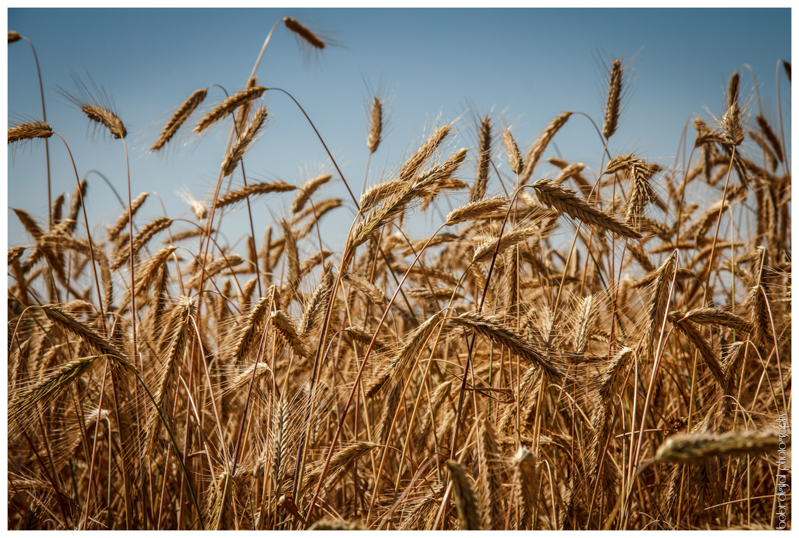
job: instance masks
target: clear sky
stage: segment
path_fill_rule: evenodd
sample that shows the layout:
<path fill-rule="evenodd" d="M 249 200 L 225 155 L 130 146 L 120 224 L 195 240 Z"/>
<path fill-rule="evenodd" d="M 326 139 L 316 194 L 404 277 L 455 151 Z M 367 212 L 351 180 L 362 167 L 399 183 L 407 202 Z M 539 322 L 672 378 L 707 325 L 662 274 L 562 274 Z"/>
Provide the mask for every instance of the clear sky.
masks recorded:
<path fill-rule="evenodd" d="M 359 194 L 366 169 L 367 84 L 384 89 L 391 102 L 389 128 L 369 170 L 369 185 L 388 178 L 429 129 L 458 118 L 450 149 L 475 147 L 474 115 L 490 113 L 500 127 L 507 121 L 524 152 L 553 117 L 565 110 L 586 112 L 601 126 L 606 89 L 604 63 L 614 56 L 632 60 L 625 83 L 628 93 L 619 129 L 610 142 L 609 152 L 634 151 L 649 160 L 671 167 L 685 123 L 697 113 L 712 121 L 705 107 L 720 117 L 728 76 L 746 63 L 758 77 L 763 109 L 777 126 L 775 67 L 779 58 L 791 59 L 791 11 L 784 9 L 281 9 L 8 9 L 8 26 L 34 42 L 41 65 L 49 123 L 69 142 L 81 178 L 91 169 L 100 170 L 125 197 L 125 162 L 121 142 L 93 134 L 85 117 L 56 92 L 58 87 L 73 90 L 72 73 L 87 81 L 87 73 L 113 96 L 118 114 L 127 126 L 133 196 L 143 191 L 158 192 L 170 217 L 194 218 L 175 191 L 185 185 L 198 200 L 211 194 L 224 152 L 230 125 L 216 128 L 200 141 L 185 135 L 162 156 L 146 152 L 171 113 L 192 91 L 217 83 L 232 93 L 243 87 L 270 27 L 282 17 L 291 16 L 333 37 L 341 45 L 305 59 L 292 35 L 281 25 L 276 31 L 258 71 L 259 83 L 289 90 L 313 119 L 354 191 Z M 320 143 L 298 109 L 282 94 L 267 91 L 263 100 L 270 112 L 269 126 L 245 159 L 248 180 L 281 180 L 299 185 L 319 170 L 335 173 Z M 8 152 L 8 207 L 21 208 L 47 221 L 44 143 L 36 143 Z M 22 40 L 8 47 L 8 108 L 10 120 L 41 117 L 37 79 L 30 46 Z M 603 148 L 594 129 L 585 117 L 572 116 L 544 157 L 560 153 L 565 160 L 582 162 L 596 171 Z M 116 219 L 122 208 L 98 175 L 89 175 L 88 218 L 95 234 Z M 50 138 L 53 196 L 75 190 L 76 180 L 62 142 Z M 253 204 L 257 242 L 271 219 L 287 213 L 294 193 L 263 197 Z M 333 251 L 341 247 L 355 211 L 339 209 L 323 223 L 323 239 Z M 243 206 L 223 224 L 222 232 L 230 245 L 248 232 Z M 8 244 L 31 244 L 12 211 L 8 215 Z M 135 220 L 140 226 L 163 213 L 155 197 L 147 202 Z M 506 157 L 498 137 L 494 143 L 496 163 L 507 173 Z M 340 181 L 316 196 L 348 197 Z M 475 170 L 474 150 L 460 177 L 471 183 Z M 785 118 L 791 92 L 783 73 L 781 85 Z M 754 90 L 751 73 L 742 70 L 743 95 Z M 441 224 L 442 216 L 427 213 L 415 225 Z M 206 108 L 225 97 L 219 88 L 210 89 Z M 502 192 L 493 172 L 489 192 Z M 548 172 L 548 165 L 538 168 L 536 175 Z M 243 184 L 237 172 L 233 185 Z"/>

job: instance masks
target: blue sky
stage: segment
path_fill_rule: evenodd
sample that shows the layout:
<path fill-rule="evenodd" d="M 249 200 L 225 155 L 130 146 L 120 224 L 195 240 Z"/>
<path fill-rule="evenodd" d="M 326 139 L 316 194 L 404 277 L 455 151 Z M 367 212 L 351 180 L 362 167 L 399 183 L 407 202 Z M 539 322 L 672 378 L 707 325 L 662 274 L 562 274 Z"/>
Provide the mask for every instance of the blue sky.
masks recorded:
<path fill-rule="evenodd" d="M 610 154 L 633 151 L 646 159 L 671 167 L 685 123 L 697 113 L 712 121 L 705 107 L 718 116 L 723 110 L 723 92 L 730 74 L 748 63 L 757 75 L 764 112 L 777 125 L 775 67 L 779 58 L 791 59 L 791 12 L 786 9 L 282 9 L 8 9 L 8 27 L 34 41 L 41 65 L 49 123 L 69 142 L 81 178 L 91 169 L 99 170 L 125 195 L 125 161 L 120 141 L 93 135 L 86 119 L 57 92 L 57 88 L 74 89 L 71 73 L 87 80 L 87 73 L 113 95 L 117 111 L 127 127 L 133 197 L 142 191 L 158 192 L 170 217 L 194 218 L 175 191 L 185 186 L 199 199 L 213 191 L 230 126 L 218 127 L 200 140 L 185 135 L 162 156 L 146 152 L 170 114 L 192 91 L 217 83 L 232 93 L 243 87 L 270 27 L 282 17 L 291 16 L 331 36 L 342 45 L 305 58 L 285 26 L 278 27 L 258 70 L 260 84 L 285 88 L 303 105 L 321 133 L 354 191 L 359 192 L 366 171 L 367 85 L 382 86 L 391 102 L 389 128 L 369 167 L 369 185 L 390 177 L 430 128 L 458 119 L 448 151 L 476 146 L 475 114 L 492 114 L 498 128 L 507 122 L 524 152 L 553 117 L 565 110 L 585 112 L 601 125 L 605 95 L 603 63 L 616 56 L 632 61 L 625 84 L 628 92 L 620 127 L 609 143 Z M 269 126 L 245 159 L 249 181 L 280 179 L 299 185 L 320 170 L 335 173 L 323 149 L 297 107 L 284 95 L 267 91 L 264 101 L 270 112 Z M 47 221 L 44 143 L 8 150 L 8 206 L 23 209 Z M 37 79 L 30 47 L 22 41 L 9 45 L 7 99 L 10 120 L 41 116 Z M 598 168 L 602 147 L 589 120 L 574 115 L 554 140 L 545 157 L 559 153 L 566 159 Z M 100 177 L 90 174 L 87 206 L 93 233 L 102 234 L 100 223 L 112 224 L 122 208 Z M 62 143 L 54 137 L 50 141 L 53 196 L 74 190 L 76 180 Z M 253 205 L 257 241 L 268 222 L 287 213 L 294 193 L 259 198 Z M 341 247 L 355 211 L 348 208 L 326 218 L 321 237 L 333 251 Z M 249 232 L 243 207 L 223 222 L 222 233 L 230 245 Z M 8 217 L 8 245 L 31 244 L 12 211 Z M 135 220 L 140 225 L 164 213 L 155 197 L 147 202 Z M 441 223 L 442 216 L 431 212 L 414 219 L 413 231 Z M 347 195 L 341 182 L 330 185 L 315 198 Z M 789 118 L 789 85 L 782 75 L 783 117 Z M 508 172 L 500 140 L 494 141 L 496 163 Z M 475 167 L 474 158 L 462 168 L 462 179 L 471 183 Z M 741 72 L 744 95 L 754 88 L 749 70 Z M 217 87 L 210 90 L 205 107 L 225 98 Z M 493 172 L 489 192 L 502 191 Z M 536 176 L 547 173 L 548 166 L 539 166 Z M 233 186 L 243 184 L 237 172 Z"/>

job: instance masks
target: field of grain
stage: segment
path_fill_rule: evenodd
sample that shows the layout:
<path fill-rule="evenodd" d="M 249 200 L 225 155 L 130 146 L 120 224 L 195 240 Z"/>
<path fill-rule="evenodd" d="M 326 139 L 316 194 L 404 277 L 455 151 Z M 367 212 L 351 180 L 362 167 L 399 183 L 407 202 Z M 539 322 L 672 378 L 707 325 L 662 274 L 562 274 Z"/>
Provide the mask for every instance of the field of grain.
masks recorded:
<path fill-rule="evenodd" d="M 151 152 L 166 152 L 179 136 L 230 135 L 214 187 L 203 202 L 191 199 L 192 218 L 140 219 L 136 211 L 154 200 L 129 175 L 121 193 L 128 207 L 114 222 L 92 223 L 83 210 L 86 185 L 75 168 L 74 193 L 48 192 L 48 215 L 12 209 L 27 233 L 27 242 L 8 248 L 8 529 L 468 529 L 521 530 L 588 529 L 766 529 L 790 526 L 791 320 L 791 184 L 788 110 L 763 111 L 756 79 L 751 94 L 740 92 L 747 68 L 732 73 L 714 116 L 694 117 L 674 153 L 688 157 L 668 168 L 634 153 L 611 154 L 607 146 L 620 124 L 629 64 L 617 58 L 606 65 L 604 115 L 591 128 L 599 171 L 555 157 L 550 149 L 560 130 L 582 112 L 564 112 L 552 118 L 532 144 L 519 144 L 510 126 L 489 113 L 436 124 L 383 181 L 370 187 L 343 175 L 331 153 L 332 170 L 300 184 L 247 178 L 245 164 L 270 118 L 264 98 L 281 90 L 258 84 L 257 62 L 245 88 L 211 104 L 203 87 L 181 102 L 149 144 Z M 128 159 L 126 120 L 96 86 L 86 80 L 62 92 L 65 100 Z M 43 117 L 9 126 L 9 146 L 30 145 L 46 159 L 54 145 L 70 144 Z M 274 40 L 292 34 L 305 47 L 324 55 L 326 39 L 289 16 L 273 26 Z M 264 230 L 253 227 L 251 203 L 287 192 L 292 204 Z M 364 139 L 371 160 L 385 139 L 386 102 L 374 94 Z M 220 248 L 219 232 L 232 209 L 249 215 L 246 248 Z M 319 224 L 345 215 L 344 206 L 356 208 L 345 243 L 324 249 Z M 413 237 L 408 221 L 429 214 L 439 228 L 425 237 Z M 450 151 L 447 140 L 466 129 L 474 133 L 476 146 Z M 790 92 L 791 63 L 774 58 L 783 92 Z M 346 184 L 347 199 L 329 197 L 324 188 L 336 180 Z M 24 36 L 9 30 L 9 47 L 26 46 Z M 459 193 L 463 202 L 450 212 L 444 202 Z M 327 146 L 321 135 L 308 144 Z"/>

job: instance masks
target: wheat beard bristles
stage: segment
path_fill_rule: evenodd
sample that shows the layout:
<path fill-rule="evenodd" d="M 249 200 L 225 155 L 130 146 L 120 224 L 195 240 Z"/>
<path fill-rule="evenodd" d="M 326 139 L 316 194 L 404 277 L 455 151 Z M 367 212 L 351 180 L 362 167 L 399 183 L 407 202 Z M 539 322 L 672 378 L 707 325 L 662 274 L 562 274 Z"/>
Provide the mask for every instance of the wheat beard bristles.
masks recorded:
<path fill-rule="evenodd" d="M 622 88 L 622 75 L 623 71 L 622 67 L 621 60 L 617 59 L 613 61 L 609 77 L 609 88 L 607 101 L 605 109 L 605 117 L 603 127 L 603 134 L 607 140 L 616 132 L 619 117 Z"/>
<path fill-rule="evenodd" d="M 192 93 L 176 111 L 164 127 L 159 137 L 150 149 L 154 152 L 160 150 L 169 142 L 179 129 L 188 119 L 197 107 L 203 102 L 207 95 L 207 89 L 201 89 Z"/>
<path fill-rule="evenodd" d="M 518 146 L 511 133 L 509 130 L 505 130 L 502 134 L 509 166 L 513 172 L 517 175 L 521 174 L 524 168 L 524 164 L 522 156 Z"/>
<path fill-rule="evenodd" d="M 451 124 L 446 124 L 435 131 L 429 138 L 424 145 L 420 147 L 414 155 L 406 161 L 400 171 L 399 176 L 400 181 L 411 181 L 417 173 L 428 159 L 432 156 L 435 151 L 451 131 Z"/>
<path fill-rule="evenodd" d="M 632 239 L 640 239 L 641 235 L 624 224 L 618 221 L 611 216 L 593 207 L 577 197 L 575 191 L 557 186 L 551 180 L 543 179 L 533 184 L 536 194 L 541 202 L 547 206 L 552 207 L 560 213 L 565 213 L 571 217 L 613 232 Z"/>
<path fill-rule="evenodd" d="M 143 246 L 147 244 L 152 237 L 170 226 L 173 221 L 165 217 L 159 217 L 145 226 L 137 236 L 133 239 L 133 254 L 135 255 Z M 119 269 L 128 260 L 130 253 L 129 249 L 123 248 L 119 253 L 118 257 L 111 266 L 112 271 Z"/>
<path fill-rule="evenodd" d="M 39 120 L 15 125 L 8 129 L 8 143 L 11 144 L 16 142 L 38 138 L 49 138 L 53 133 L 53 129 L 46 123 Z"/>
<path fill-rule="evenodd" d="M 226 116 L 234 112 L 237 108 L 258 98 L 263 94 L 266 88 L 261 86 L 256 86 L 244 90 L 228 98 L 219 105 L 205 115 L 195 127 L 192 132 L 200 133 L 214 124 Z"/>

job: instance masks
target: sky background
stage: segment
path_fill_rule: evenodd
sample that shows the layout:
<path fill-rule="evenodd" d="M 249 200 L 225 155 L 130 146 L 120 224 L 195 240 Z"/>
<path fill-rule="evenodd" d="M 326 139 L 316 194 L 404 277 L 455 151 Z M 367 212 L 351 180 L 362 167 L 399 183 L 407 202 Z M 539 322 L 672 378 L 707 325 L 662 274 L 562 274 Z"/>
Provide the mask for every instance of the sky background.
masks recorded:
<path fill-rule="evenodd" d="M 318 54 L 304 55 L 285 26 L 278 26 L 258 70 L 259 84 L 284 88 L 300 102 L 315 123 L 356 195 L 360 192 L 366 171 L 369 85 L 389 100 L 388 128 L 368 170 L 368 185 L 389 179 L 431 129 L 457 119 L 445 156 L 462 147 L 472 149 L 459 177 L 470 184 L 475 175 L 476 115 L 491 114 L 497 135 L 508 124 L 524 153 L 553 118 L 565 110 L 585 112 L 601 126 L 606 94 L 607 65 L 617 57 L 629 62 L 625 79 L 626 99 L 619 128 L 610 141 L 609 153 L 631 152 L 667 167 L 673 166 L 682 130 L 697 113 L 710 123 L 723 113 L 723 93 L 731 73 L 748 63 L 757 75 L 764 114 L 777 126 L 775 67 L 779 58 L 791 59 L 791 11 L 787 9 L 285 9 L 8 9 L 8 26 L 35 44 L 43 77 L 48 122 L 69 144 L 81 179 L 91 170 L 101 171 L 127 201 L 123 144 L 89 127 L 89 121 L 56 90 L 74 90 L 73 74 L 86 82 L 89 76 L 113 96 L 118 114 L 126 125 L 133 197 L 144 191 L 159 193 L 169 217 L 195 219 L 176 191 L 185 186 L 198 199 L 211 197 L 231 126 L 220 125 L 198 141 L 186 132 L 160 155 L 147 152 L 171 113 L 195 90 L 219 83 L 231 94 L 243 88 L 270 27 L 279 19 L 290 15 L 340 43 Z M 321 171 L 337 174 L 313 131 L 295 105 L 283 94 L 267 91 L 262 102 L 269 108 L 269 126 L 244 159 L 249 181 L 283 180 L 298 186 Z M 8 207 L 23 209 L 47 222 L 44 142 L 8 150 Z M 7 95 L 9 122 L 42 117 L 36 71 L 30 46 L 21 40 L 8 46 Z M 544 154 L 584 163 L 591 178 L 600 164 L 602 145 L 592 125 L 584 116 L 573 116 Z M 123 210 L 106 183 L 91 173 L 86 201 L 93 237 L 100 238 Z M 335 252 L 343 243 L 355 212 L 341 181 L 326 186 L 314 199 L 344 197 L 346 206 L 323 218 L 322 239 Z M 53 197 L 76 188 L 75 176 L 63 143 L 54 136 L 50 140 Z M 288 212 L 295 193 L 263 196 L 252 204 L 258 245 L 266 225 Z M 242 239 L 249 231 L 244 204 L 223 221 L 222 238 L 243 254 Z M 443 202 L 440 213 L 429 212 L 410 219 L 416 238 L 464 200 L 466 193 Z M 13 212 L 8 212 L 8 245 L 32 245 Z M 140 227 L 164 212 L 156 197 L 149 198 L 134 220 Z M 500 137 L 493 143 L 495 163 L 504 174 L 510 174 Z M 783 118 L 790 118 L 789 84 L 782 73 Z M 210 88 L 203 111 L 225 98 L 221 89 Z M 753 77 L 742 70 L 742 96 L 754 91 Z M 551 164 L 539 165 L 534 179 L 554 173 Z M 488 195 L 503 192 L 492 171 Z M 309 254 L 319 248 L 307 240 L 301 247 Z M 238 170 L 233 179 L 234 188 L 243 185 Z M 173 231 L 188 228 L 184 223 L 173 225 Z M 689 151 L 695 134 L 689 126 Z"/>

